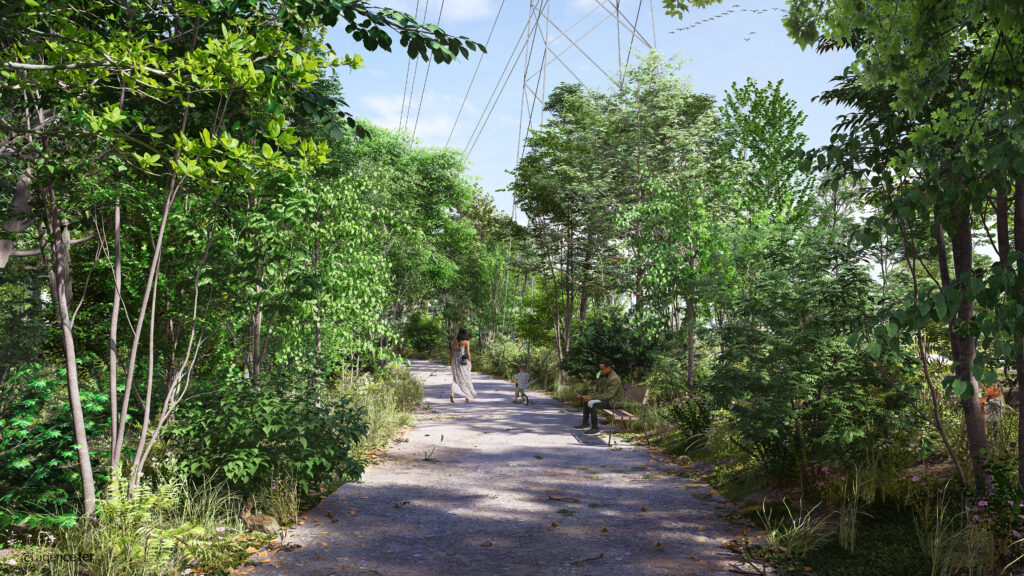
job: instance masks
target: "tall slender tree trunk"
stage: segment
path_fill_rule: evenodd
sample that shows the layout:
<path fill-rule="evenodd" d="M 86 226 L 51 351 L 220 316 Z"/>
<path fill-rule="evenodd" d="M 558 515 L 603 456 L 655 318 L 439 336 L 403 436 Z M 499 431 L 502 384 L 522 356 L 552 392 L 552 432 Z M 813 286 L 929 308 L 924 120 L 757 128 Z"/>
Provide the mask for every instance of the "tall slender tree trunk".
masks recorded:
<path fill-rule="evenodd" d="M 124 395 L 122 400 L 115 443 L 115 448 L 112 452 L 112 469 L 117 470 L 120 462 L 121 451 L 123 448 L 129 404 L 133 385 L 139 345 L 147 315 L 147 311 L 159 270 L 159 265 L 168 218 L 175 201 L 177 192 L 184 181 L 172 177 L 161 216 L 161 221 L 156 235 L 153 255 L 150 262 L 150 267 L 134 331 L 132 343 L 130 348 Z"/>
<path fill-rule="evenodd" d="M 42 191 L 48 217 L 51 241 L 50 245 L 53 262 L 50 287 L 57 304 L 65 361 L 69 401 L 72 417 L 72 421 L 83 491 L 83 512 L 86 517 L 94 517 L 96 509 L 96 494 L 80 392 L 80 383 L 77 368 L 77 356 L 73 332 L 73 322 L 71 314 L 72 288 L 71 284 L 70 235 L 67 225 L 60 213 L 52 186 L 48 186 Z"/>
<path fill-rule="evenodd" d="M 686 309 L 687 339 L 687 386 L 691 391 L 695 386 L 695 347 L 696 299 L 694 287 L 691 281 L 688 286 L 685 303 Z M 695 256 L 691 247 L 688 263 L 692 272 L 695 274 Z"/>
<path fill-rule="evenodd" d="M 585 286 L 582 290 L 580 298 L 579 319 L 581 323 L 585 323 L 588 311 L 589 303 L 589 294 Z"/>
<path fill-rule="evenodd" d="M 122 277 L 121 258 L 121 218 L 119 198 L 115 200 L 113 215 L 113 232 L 114 240 L 112 258 L 114 293 L 112 307 L 108 345 L 109 382 L 110 390 L 109 402 L 111 415 L 110 422 L 110 449 L 112 455 L 117 446 L 118 412 L 117 344 L 119 316 L 121 304 Z M 117 474 L 117 470 L 113 468 L 113 459 L 111 459 L 111 478 Z"/>
<path fill-rule="evenodd" d="M 156 314 L 156 307 L 159 284 L 159 276 L 153 286 L 151 304 L 148 339 L 149 357 L 145 397 L 144 401 L 141 426 L 138 443 L 133 460 L 129 478 L 129 492 L 133 494 L 141 479 L 143 460 L 151 422 L 154 370 L 156 361 L 155 338 Z"/>
<path fill-rule="evenodd" d="M 1020 256 L 1024 256 L 1024 176 L 1014 182 L 1014 249 Z M 1024 352 L 1024 334 L 1016 333 L 1015 338 L 1017 403 L 1018 415 L 1024 403 L 1021 399 L 1024 395 Z M 1018 482 L 1021 488 L 1024 489 L 1024 417 L 1018 417 L 1018 438 L 1017 442 L 1018 458 Z M 1024 262 L 1018 261 L 1018 282 L 1021 282 L 1021 270 L 1024 266 Z M 1021 291 L 1018 297 L 1024 296 L 1024 286 Z"/>
<path fill-rule="evenodd" d="M 695 307 L 696 305 L 693 288 L 691 285 L 688 290 L 688 295 L 685 303 L 686 309 L 687 337 L 687 386 L 691 391 L 695 385 Z"/>
<path fill-rule="evenodd" d="M 976 485 L 979 490 L 987 491 L 993 484 L 988 468 L 988 450 L 984 418 L 981 410 L 978 384 L 972 373 L 972 367 L 977 353 L 977 338 L 972 335 L 959 334 L 959 327 L 972 321 L 974 316 L 974 303 L 968 291 L 973 265 L 973 242 L 969 209 L 962 209 L 958 218 L 951 242 L 954 264 L 954 270 L 958 279 L 969 283 L 963 287 L 965 292 L 950 326 L 951 351 L 954 357 L 956 378 L 968 385 L 966 393 L 961 396 L 961 403 Z M 940 244 L 940 251 L 944 251 L 944 244 Z"/>

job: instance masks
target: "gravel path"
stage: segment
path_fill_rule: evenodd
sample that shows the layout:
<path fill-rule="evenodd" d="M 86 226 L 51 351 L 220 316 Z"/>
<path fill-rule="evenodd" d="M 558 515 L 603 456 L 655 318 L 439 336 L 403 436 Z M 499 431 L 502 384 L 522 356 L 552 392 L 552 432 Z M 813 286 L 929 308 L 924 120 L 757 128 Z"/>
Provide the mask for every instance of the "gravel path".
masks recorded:
<path fill-rule="evenodd" d="M 303 524 L 288 532 L 285 541 L 302 547 L 273 553 L 248 574 L 263 576 L 362 575 L 441 576 L 527 574 L 656 575 L 727 574 L 736 557 L 721 546 L 742 533 L 743 525 L 721 518 L 733 508 L 705 485 L 676 475 L 680 469 L 643 447 L 621 443 L 610 449 L 606 437 L 588 438 L 570 429 L 580 421 L 580 413 L 535 391 L 535 406 L 511 404 L 512 384 L 474 372 L 477 402 L 449 404 L 450 368 L 416 361 L 411 371 L 424 381 L 429 408 L 418 413 L 418 425 L 390 449 L 381 462 L 367 469 L 362 482 L 345 485 L 304 516 Z"/>

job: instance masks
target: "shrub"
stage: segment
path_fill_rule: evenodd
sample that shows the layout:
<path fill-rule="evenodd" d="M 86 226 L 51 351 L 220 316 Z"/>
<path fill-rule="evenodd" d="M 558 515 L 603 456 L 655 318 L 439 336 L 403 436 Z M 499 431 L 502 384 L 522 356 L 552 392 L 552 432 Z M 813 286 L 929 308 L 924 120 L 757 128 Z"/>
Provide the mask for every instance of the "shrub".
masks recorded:
<path fill-rule="evenodd" d="M 348 478 L 357 478 L 364 468 L 354 449 L 367 433 L 366 413 L 344 395 L 330 400 L 325 398 L 318 406 L 299 385 L 280 375 L 264 375 L 261 388 L 256 388 L 240 378 L 232 378 L 178 408 L 177 422 L 169 432 L 178 456 L 177 467 L 193 477 L 204 477 L 221 474 L 237 487 L 250 492 L 256 487 L 269 484 L 274 474 L 284 474 L 292 478 L 307 492 L 314 486 L 330 481 L 335 474 Z"/>
<path fill-rule="evenodd" d="M 574 337 L 574 341 L 562 364 L 562 368 L 575 376 L 592 377 L 597 370 L 597 363 L 602 358 L 608 358 L 614 363 L 616 371 L 621 377 L 637 379 L 650 368 L 655 345 L 642 336 L 639 331 L 632 330 L 626 312 L 618 308 L 604 308 L 591 314 Z"/>
<path fill-rule="evenodd" d="M 407 345 L 411 347 L 414 351 L 422 355 L 429 356 L 445 348 L 447 338 L 442 323 L 441 318 L 419 312 L 415 312 L 409 317 L 402 330 L 402 335 Z"/>
<path fill-rule="evenodd" d="M 668 407 L 666 417 L 689 442 L 696 441 L 703 445 L 712 423 L 712 407 L 710 399 L 702 395 L 691 395 Z"/>

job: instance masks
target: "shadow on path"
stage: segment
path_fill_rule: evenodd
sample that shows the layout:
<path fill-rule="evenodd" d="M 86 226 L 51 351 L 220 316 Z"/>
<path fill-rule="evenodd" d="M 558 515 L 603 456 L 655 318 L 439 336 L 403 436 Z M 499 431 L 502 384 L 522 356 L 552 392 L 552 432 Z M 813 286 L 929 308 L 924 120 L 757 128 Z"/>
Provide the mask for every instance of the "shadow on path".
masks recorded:
<path fill-rule="evenodd" d="M 726 574 L 736 558 L 721 545 L 743 533 L 742 524 L 720 518 L 733 508 L 704 484 L 676 475 L 680 468 L 662 461 L 646 448 L 620 443 L 612 450 L 599 438 L 584 437 L 570 428 L 579 422 L 580 414 L 536 391 L 531 396 L 537 403 L 527 407 L 511 403 L 513 384 L 474 372 L 477 401 L 449 403 L 450 368 L 416 361 L 410 370 L 423 381 L 427 408 L 418 413 L 418 424 L 403 441 L 395 443 L 379 463 L 368 468 L 361 482 L 345 485 L 304 516 L 304 523 L 288 533 L 285 541 L 303 546 L 290 552 L 278 551 L 248 574 L 306 576 L 390 575 L 440 576 L 527 574 L 657 575 Z"/>

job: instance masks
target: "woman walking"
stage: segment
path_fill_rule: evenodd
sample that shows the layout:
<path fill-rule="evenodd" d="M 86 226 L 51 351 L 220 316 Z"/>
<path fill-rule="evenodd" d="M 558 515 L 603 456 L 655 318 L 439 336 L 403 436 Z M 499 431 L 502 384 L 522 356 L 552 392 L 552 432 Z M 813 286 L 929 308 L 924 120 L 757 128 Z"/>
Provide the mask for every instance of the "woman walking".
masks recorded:
<path fill-rule="evenodd" d="M 469 403 L 472 399 L 476 398 L 476 393 L 471 380 L 471 358 L 469 346 L 469 334 L 465 327 L 461 327 L 451 345 L 451 353 L 453 381 L 450 396 L 450 402 L 455 403 L 454 397 L 456 392 L 465 397 L 465 402 Z"/>

